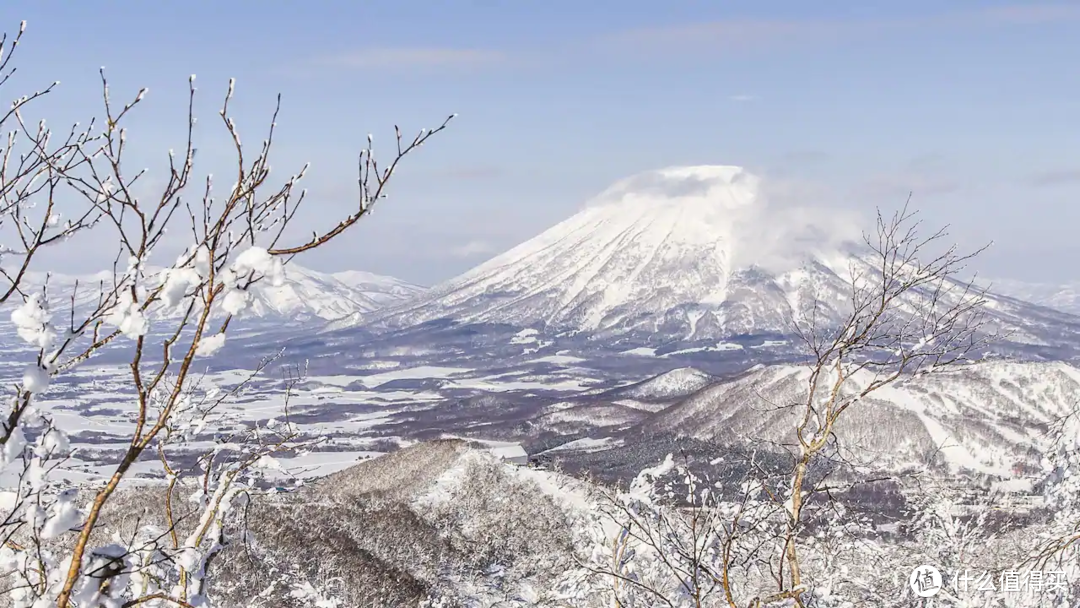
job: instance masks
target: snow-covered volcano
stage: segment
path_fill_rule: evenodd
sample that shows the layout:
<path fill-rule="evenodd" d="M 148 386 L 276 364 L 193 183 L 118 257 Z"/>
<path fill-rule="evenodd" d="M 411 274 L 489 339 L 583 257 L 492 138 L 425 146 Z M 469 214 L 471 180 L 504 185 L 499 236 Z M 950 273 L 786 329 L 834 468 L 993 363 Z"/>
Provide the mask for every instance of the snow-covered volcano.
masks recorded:
<path fill-rule="evenodd" d="M 618 182 L 587 203 L 583 210 L 539 235 L 412 300 L 384 309 L 372 317 L 380 324 L 398 328 L 443 318 L 459 323 L 495 323 L 543 329 L 546 333 L 587 333 L 598 338 L 629 337 L 654 344 L 724 338 L 738 335 L 789 333 L 793 319 L 805 314 L 817 301 L 819 315 L 840 315 L 850 309 L 851 264 L 859 259 L 861 231 L 856 221 L 824 209 L 779 207 L 767 197 L 760 179 L 742 168 L 730 166 L 694 166 L 651 171 Z M 1013 300 L 992 301 L 993 315 L 1015 332 L 1014 340 L 1042 344 L 1039 332 L 1028 331 L 1028 326 L 1054 324 L 1058 320 L 1033 318 L 1023 303 Z M 1079 319 L 1062 315 L 1075 324 Z"/>

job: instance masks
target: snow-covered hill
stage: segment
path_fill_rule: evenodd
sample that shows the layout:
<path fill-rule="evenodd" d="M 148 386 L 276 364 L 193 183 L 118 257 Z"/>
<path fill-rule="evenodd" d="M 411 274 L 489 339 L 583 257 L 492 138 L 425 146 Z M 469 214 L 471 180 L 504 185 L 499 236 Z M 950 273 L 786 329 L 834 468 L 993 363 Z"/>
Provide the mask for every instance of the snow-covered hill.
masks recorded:
<path fill-rule="evenodd" d="M 330 274 L 316 271 L 291 263 L 285 267 L 285 279 L 281 286 L 259 281 L 251 290 L 253 297 L 250 307 L 244 314 L 263 319 L 277 318 L 300 321 L 318 318 L 332 320 L 354 315 L 358 317 L 390 304 L 400 302 L 421 293 L 424 289 L 395 278 L 359 271 L 347 271 Z M 65 301 L 74 291 L 78 307 L 93 306 L 97 302 L 99 286 L 111 287 L 114 278 L 111 270 L 82 275 L 51 274 L 49 278 L 50 300 L 54 302 Z M 43 274 L 29 274 L 24 284 L 26 288 L 43 285 L 46 281 Z M 181 314 L 177 309 L 157 313 L 170 315 Z"/>
<path fill-rule="evenodd" d="M 339 282 L 366 295 L 376 306 L 401 301 L 416 296 L 424 291 L 423 287 L 393 277 L 356 270 L 347 270 L 333 273 L 326 275 Z M 317 275 L 321 274 L 305 269 L 300 269 L 304 272 Z M 295 265 L 289 265 L 287 269 L 297 268 Z"/>
<path fill-rule="evenodd" d="M 941 458 L 953 469 L 1009 476 L 1017 461 L 1037 466 L 1039 454 L 1046 450 L 1047 426 L 1067 413 L 1080 401 L 1080 369 L 1062 362 L 1028 363 L 1009 361 L 986 361 L 915 379 L 906 379 L 878 390 L 845 412 L 836 432 L 846 456 L 878 466 L 913 464 Z M 793 441 L 795 409 L 785 407 L 806 398 L 809 369 L 799 366 L 762 366 L 731 380 L 710 385 L 642 422 L 637 429 L 650 435 L 658 433 L 677 434 L 706 440 L 747 441 L 787 444 Z M 855 376 L 852 386 L 866 384 L 867 376 Z"/>
<path fill-rule="evenodd" d="M 574 564 L 574 544 L 594 515 L 588 501 L 595 489 L 585 483 L 554 472 L 534 470 L 506 463 L 461 441 L 439 441 L 417 445 L 361 463 L 289 493 L 269 494 L 253 493 L 244 513 L 252 518 L 242 531 L 251 542 L 224 545 L 214 576 L 215 605 L 255 608 L 316 607 L 495 606 L 532 588 L 550 588 Z M 108 505 L 101 523 L 106 535 L 135 519 L 162 526 L 161 511 L 147 506 L 161 501 L 151 486 L 121 491 Z M 424 602 L 425 598 L 447 598 L 452 601 Z"/>
<path fill-rule="evenodd" d="M 672 370 L 630 386 L 610 391 L 613 395 L 635 399 L 652 400 L 662 400 L 685 395 L 702 388 L 716 380 L 711 375 L 691 367 L 685 367 Z"/>
<path fill-rule="evenodd" d="M 677 167 L 645 173 L 616 183 L 587 204 L 584 210 L 537 236 L 410 301 L 383 309 L 369 318 L 374 327 L 402 328 L 440 319 L 459 324 L 499 324 L 543 330 L 546 335 L 584 334 L 608 345 L 622 339 L 652 346 L 718 340 L 742 335 L 790 334 L 793 319 L 805 316 L 813 309 L 819 320 L 849 313 L 851 264 L 864 265 L 860 272 L 873 272 L 857 240 L 860 234 L 835 214 L 776 207 L 763 192 L 761 179 L 738 167 L 726 166 Z M 1080 341 L 1080 319 L 1009 298 L 993 296 L 987 309 L 998 328 L 1010 331 L 1013 342 L 1045 346 Z M 902 306 L 919 306 L 920 294 L 911 294 Z M 332 328 L 356 324 L 356 319 L 346 319 Z"/>
<path fill-rule="evenodd" d="M 1022 300 L 1027 301 L 1073 314 L 1080 315 L 1080 282 L 1076 282 L 1060 284 L 1048 283 L 1037 283 L 1014 280 L 1005 280 L 997 279 L 988 282 L 992 291 Z"/>
<path fill-rule="evenodd" d="M 373 311 L 387 305 L 405 300 L 422 292 L 423 288 L 391 277 L 359 271 L 348 271 L 330 274 L 315 271 L 290 263 L 285 270 L 285 284 L 276 287 L 272 285 L 261 286 L 257 292 L 254 304 L 254 314 L 261 316 L 279 316 L 291 318 L 314 317 L 330 320 Z"/>

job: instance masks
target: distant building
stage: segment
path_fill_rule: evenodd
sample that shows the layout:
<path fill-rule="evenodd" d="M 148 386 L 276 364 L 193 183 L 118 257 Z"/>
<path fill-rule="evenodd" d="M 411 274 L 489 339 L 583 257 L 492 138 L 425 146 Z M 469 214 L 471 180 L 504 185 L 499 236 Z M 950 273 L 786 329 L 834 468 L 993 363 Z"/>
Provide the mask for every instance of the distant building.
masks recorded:
<path fill-rule="evenodd" d="M 488 444 L 485 449 L 497 457 L 508 462 L 519 465 L 527 465 L 529 460 L 529 455 L 520 444 L 502 444 L 492 445 Z"/>

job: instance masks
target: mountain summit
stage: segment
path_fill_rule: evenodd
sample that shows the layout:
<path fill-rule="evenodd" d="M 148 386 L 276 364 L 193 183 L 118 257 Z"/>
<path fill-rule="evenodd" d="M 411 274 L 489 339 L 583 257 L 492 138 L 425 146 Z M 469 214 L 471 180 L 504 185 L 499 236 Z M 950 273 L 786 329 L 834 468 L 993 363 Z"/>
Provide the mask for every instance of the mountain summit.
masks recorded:
<path fill-rule="evenodd" d="M 762 195 L 760 178 L 737 166 L 692 166 L 650 171 L 619 181 L 586 203 L 583 210 L 534 238 L 429 291 L 421 297 L 379 316 L 395 326 L 449 317 L 461 322 L 490 322 L 570 331 L 635 330 L 650 332 L 662 329 L 689 339 L 750 331 L 774 331 L 786 326 L 794 302 L 787 292 L 798 292 L 798 285 L 776 283 L 770 269 L 798 268 L 806 251 L 795 251 L 793 245 L 815 242 L 812 222 L 795 229 L 777 224 L 767 229 L 768 206 Z M 846 266 L 846 258 L 837 251 L 821 251 L 815 256 L 822 264 Z"/>
<path fill-rule="evenodd" d="M 851 264 L 865 265 L 858 222 L 841 214 L 818 208 L 796 208 L 771 200 L 758 177 L 737 166 L 692 166 L 650 171 L 619 181 L 585 204 L 581 211 L 535 237 L 416 298 L 381 310 L 369 317 L 378 325 L 401 328 L 444 318 L 460 324 L 504 324 L 562 334 L 583 333 L 600 338 L 623 337 L 650 344 L 722 339 L 745 334 L 788 334 L 794 319 L 808 313 L 817 302 L 816 314 L 837 317 L 849 311 Z M 993 313 L 1004 326 L 1026 325 L 1025 318 L 1045 327 L 1055 321 L 1031 317 L 1023 303 L 994 301 Z M 1021 330 L 1016 336 L 1026 342 L 1042 343 L 1037 336 Z"/>

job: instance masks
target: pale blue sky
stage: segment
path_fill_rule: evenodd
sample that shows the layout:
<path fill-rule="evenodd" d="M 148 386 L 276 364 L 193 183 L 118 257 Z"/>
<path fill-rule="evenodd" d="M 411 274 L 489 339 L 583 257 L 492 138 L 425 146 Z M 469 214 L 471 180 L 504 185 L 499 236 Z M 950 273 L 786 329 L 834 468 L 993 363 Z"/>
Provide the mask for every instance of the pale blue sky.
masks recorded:
<path fill-rule="evenodd" d="M 909 189 L 931 222 L 951 222 L 963 244 L 997 241 L 980 265 L 984 274 L 1033 280 L 1080 280 L 1080 203 L 1080 4 L 980 2 L 748 1 L 391 0 L 358 2 L 4 2 L 0 25 L 10 31 L 29 21 L 20 60 L 20 87 L 63 81 L 54 97 L 41 105 L 55 123 L 98 114 L 97 68 L 106 65 L 115 95 L 150 87 L 131 132 L 152 171 L 162 167 L 164 149 L 181 146 L 187 76 L 196 72 L 202 97 L 203 163 L 224 157 L 214 113 L 229 77 L 237 77 L 237 113 L 252 142 L 262 131 L 278 91 L 284 95 L 275 165 L 283 171 L 310 161 L 311 209 L 324 218 L 353 204 L 356 154 L 368 131 L 387 144 L 395 122 L 410 132 L 459 112 L 456 123 L 406 164 L 388 200 L 351 237 L 302 261 L 319 270 L 364 269 L 429 284 L 449 277 L 567 217 L 607 184 L 636 172 L 677 164 L 740 164 L 762 173 L 801 204 L 821 202 L 867 209 L 901 204 Z M 82 267 L 97 263 L 80 255 Z"/>

